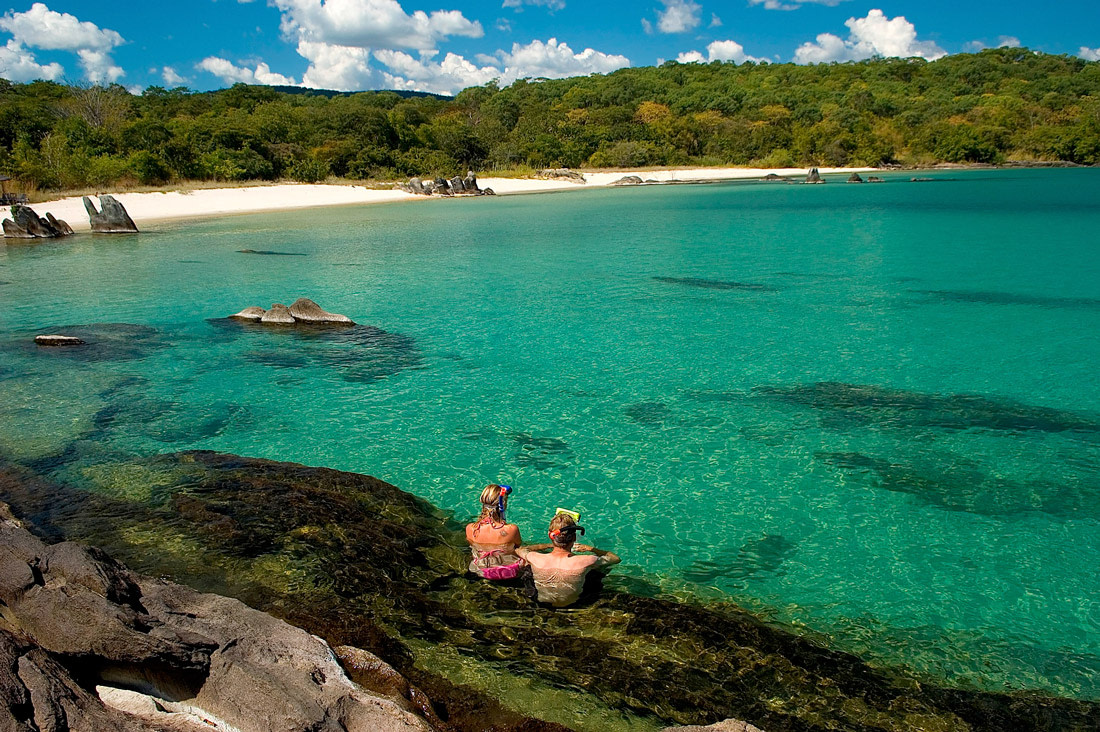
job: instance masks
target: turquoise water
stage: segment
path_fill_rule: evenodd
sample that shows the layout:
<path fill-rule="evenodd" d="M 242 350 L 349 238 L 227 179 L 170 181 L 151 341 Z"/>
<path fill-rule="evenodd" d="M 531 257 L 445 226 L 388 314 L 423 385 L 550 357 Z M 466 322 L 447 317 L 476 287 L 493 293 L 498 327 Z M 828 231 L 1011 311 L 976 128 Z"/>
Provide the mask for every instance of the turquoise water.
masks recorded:
<path fill-rule="evenodd" d="M 756 184 L 661 187 L 324 209 L 156 225 L 138 237 L 78 237 L 68 242 L 0 247 L 0 453 L 89 488 L 144 501 L 149 489 L 105 481 L 95 467 L 132 456 L 199 447 L 374 474 L 466 517 L 487 481 L 516 485 L 511 514 L 528 541 L 539 541 L 556 505 L 581 510 L 591 541 L 625 557 L 620 573 L 686 596 L 734 600 L 772 619 L 874 661 L 903 664 L 951 682 L 985 688 L 1031 688 L 1100 699 L 1100 267 L 1100 170 L 954 172 L 920 185 L 899 174 L 884 185 L 789 186 Z M 378 328 L 308 336 L 210 321 L 253 304 L 289 303 L 301 295 Z M 93 350 L 41 352 L 27 342 L 42 328 L 86 334 Z M 127 323 L 150 328 L 64 329 L 94 323 Z"/>

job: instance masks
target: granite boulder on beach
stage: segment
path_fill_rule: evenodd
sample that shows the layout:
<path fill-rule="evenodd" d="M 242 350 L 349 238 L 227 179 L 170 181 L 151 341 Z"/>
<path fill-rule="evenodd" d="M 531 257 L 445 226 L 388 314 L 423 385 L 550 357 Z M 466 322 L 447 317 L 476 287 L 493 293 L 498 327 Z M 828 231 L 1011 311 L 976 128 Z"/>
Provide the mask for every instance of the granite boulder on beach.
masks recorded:
<path fill-rule="evenodd" d="M 83 197 L 83 204 L 88 214 L 92 232 L 98 233 L 138 233 L 138 229 L 123 205 L 112 196 L 105 194 L 99 196 L 100 209 L 98 211 L 95 205 L 88 196 Z"/>

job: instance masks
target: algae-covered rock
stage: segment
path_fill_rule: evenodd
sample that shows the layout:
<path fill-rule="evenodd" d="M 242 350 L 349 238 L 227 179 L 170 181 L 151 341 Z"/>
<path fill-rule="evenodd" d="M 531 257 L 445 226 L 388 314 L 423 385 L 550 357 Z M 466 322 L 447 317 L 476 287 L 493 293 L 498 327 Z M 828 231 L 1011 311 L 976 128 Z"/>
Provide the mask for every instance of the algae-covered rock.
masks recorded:
<path fill-rule="evenodd" d="M 142 508 L 16 473 L 0 470 L 0 498 L 7 497 L 21 514 L 35 516 L 41 530 L 94 542 L 141 569 L 240 597 L 330 641 L 371 652 L 431 699 L 436 710 L 456 730 L 612 729 L 612 717 L 624 724 L 712 724 L 724 719 L 740 719 L 766 730 L 1007 730 L 1094 729 L 1100 724 L 1100 705 L 1090 702 L 953 689 L 913 677 L 904 670 L 874 668 L 851 656 L 766 624 L 730 604 L 696 605 L 606 587 L 566 613 L 534 605 L 522 589 L 472 580 L 463 572 L 468 556 L 460 525 L 415 497 L 370 476 L 195 450 L 138 461 L 180 478 L 172 499 Z M 411 704 L 400 681 L 387 692 Z M 510 690 L 495 701 L 487 692 L 504 688 Z M 1082 658 L 1082 673 L 1100 672 Z"/>

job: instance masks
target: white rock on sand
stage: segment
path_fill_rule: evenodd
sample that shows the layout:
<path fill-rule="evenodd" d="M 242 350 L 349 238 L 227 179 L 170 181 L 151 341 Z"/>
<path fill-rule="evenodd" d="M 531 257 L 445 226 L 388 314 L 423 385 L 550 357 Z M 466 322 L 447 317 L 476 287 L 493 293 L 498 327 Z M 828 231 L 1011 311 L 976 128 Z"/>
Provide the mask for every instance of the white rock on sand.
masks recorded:
<path fill-rule="evenodd" d="M 148 222 L 177 219 L 196 218 L 324 206 L 434 200 L 396 190 L 380 190 L 351 185 L 297 184 L 277 184 L 234 188 L 193 190 L 186 192 L 120 193 L 114 194 L 140 228 Z M 771 169 L 753 168 L 701 168 L 697 169 L 623 170 L 603 172 L 584 172 L 587 183 L 583 185 L 565 180 L 546 180 L 511 178 L 478 178 L 479 186 L 492 188 L 497 194 L 533 193 L 560 190 L 587 190 L 607 186 L 629 175 L 636 175 L 647 181 L 725 180 L 762 178 L 769 173 L 794 177 L 806 176 L 806 168 Z M 88 219 L 80 196 L 35 204 L 36 209 L 49 212 L 70 224 L 75 231 L 90 231 Z M 821 174 L 867 172 L 874 168 L 820 168 Z"/>

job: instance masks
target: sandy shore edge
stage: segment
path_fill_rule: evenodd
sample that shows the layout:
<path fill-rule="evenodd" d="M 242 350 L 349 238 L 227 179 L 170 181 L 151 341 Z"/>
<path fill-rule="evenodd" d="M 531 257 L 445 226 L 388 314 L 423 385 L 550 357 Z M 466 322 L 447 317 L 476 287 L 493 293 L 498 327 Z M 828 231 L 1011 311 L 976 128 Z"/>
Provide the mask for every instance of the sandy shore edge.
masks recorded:
<path fill-rule="evenodd" d="M 140 228 L 152 222 L 327 206 L 439 200 L 435 197 L 418 196 L 395 190 L 380 190 L 354 185 L 308 184 L 283 183 L 266 186 L 138 193 L 114 193 Z M 784 176 L 806 176 L 806 168 L 767 169 L 759 168 L 698 168 L 691 169 L 629 170 L 583 173 L 588 183 L 583 184 L 562 180 L 479 177 L 479 185 L 502 195 L 602 188 L 628 175 L 635 175 L 647 181 L 669 182 L 734 180 L 761 178 L 769 174 Z M 32 204 L 41 217 L 48 212 L 70 224 L 75 231 L 90 231 L 90 225 L 80 196 Z M 874 168 L 819 168 L 822 175 L 857 172 L 874 172 Z"/>

